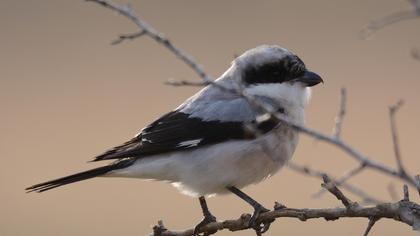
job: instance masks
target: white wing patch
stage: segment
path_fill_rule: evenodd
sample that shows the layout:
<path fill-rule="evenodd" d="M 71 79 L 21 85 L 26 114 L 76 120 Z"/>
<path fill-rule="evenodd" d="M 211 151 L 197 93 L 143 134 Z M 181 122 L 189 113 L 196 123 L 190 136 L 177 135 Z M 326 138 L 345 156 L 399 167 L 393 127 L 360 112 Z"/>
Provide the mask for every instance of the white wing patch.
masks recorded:
<path fill-rule="evenodd" d="M 179 144 L 178 143 L 176 147 L 193 147 L 198 145 L 203 139 L 195 139 L 193 140 L 189 140 L 181 142 Z"/>

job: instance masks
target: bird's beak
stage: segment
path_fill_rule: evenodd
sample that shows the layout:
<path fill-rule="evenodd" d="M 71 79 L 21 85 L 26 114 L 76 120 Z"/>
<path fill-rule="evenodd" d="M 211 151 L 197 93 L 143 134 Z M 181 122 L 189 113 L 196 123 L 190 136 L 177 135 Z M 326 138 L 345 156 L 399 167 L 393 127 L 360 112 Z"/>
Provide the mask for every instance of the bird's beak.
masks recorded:
<path fill-rule="evenodd" d="M 320 83 L 322 83 L 324 82 L 322 78 L 317 74 L 313 72 L 309 71 L 306 71 L 304 75 L 296 79 L 297 81 L 301 82 L 307 86 L 307 87 L 311 87 Z"/>

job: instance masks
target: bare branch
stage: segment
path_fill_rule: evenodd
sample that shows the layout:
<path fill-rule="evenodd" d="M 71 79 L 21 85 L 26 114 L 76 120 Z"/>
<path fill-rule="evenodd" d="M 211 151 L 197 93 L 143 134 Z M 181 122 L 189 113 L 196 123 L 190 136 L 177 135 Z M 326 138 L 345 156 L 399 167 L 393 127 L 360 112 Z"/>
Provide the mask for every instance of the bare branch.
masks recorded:
<path fill-rule="evenodd" d="M 323 218 L 328 221 L 343 218 L 359 218 L 376 219 L 387 218 L 402 222 L 413 227 L 416 221 L 420 220 L 420 215 L 417 213 L 420 212 L 420 206 L 413 202 L 399 201 L 394 203 L 386 203 L 377 205 L 373 207 L 355 207 L 350 210 L 346 208 L 306 209 L 308 208 L 299 209 L 283 207 L 262 214 L 258 217 L 257 222 L 262 222 L 271 221 L 278 218 L 295 218 L 304 221 L 312 219 Z M 237 219 L 211 223 L 201 228 L 200 233 L 219 231 L 225 229 L 232 231 L 236 231 L 249 229 L 248 223 L 250 216 L 249 214 L 244 214 L 239 218 Z M 179 231 L 166 230 L 159 230 L 160 233 L 153 235 L 168 236 L 190 236 L 193 232 L 193 228 Z M 161 226 L 156 226 L 153 228 L 158 228 Z M 160 225 L 164 228 L 163 224 Z M 412 213 L 411 215 L 406 213 Z"/>
<path fill-rule="evenodd" d="M 331 193 L 338 199 L 340 200 L 347 209 L 350 209 L 356 206 L 357 204 L 352 202 L 349 198 L 348 198 L 338 189 L 327 175 L 324 175 L 323 178 L 324 183 L 321 186 L 328 190 Z"/>
<path fill-rule="evenodd" d="M 326 135 L 301 125 L 295 123 L 280 113 L 273 111 L 272 107 L 268 106 L 254 97 L 246 94 L 240 89 L 230 89 L 214 82 L 192 58 L 192 57 L 180 49 L 174 46 L 163 34 L 158 32 L 144 21 L 135 15 L 131 8 L 117 5 L 107 0 L 87 0 L 101 5 L 117 12 L 128 18 L 137 25 L 140 29 L 145 31 L 148 36 L 164 46 L 176 55 L 180 59 L 193 69 L 203 80 L 203 81 L 219 88 L 227 92 L 235 94 L 248 100 L 250 104 L 261 109 L 268 114 L 277 122 L 282 122 L 289 125 L 293 128 L 300 132 L 331 144 L 337 147 L 367 167 L 384 173 L 401 179 L 412 185 L 417 187 L 417 184 L 413 178 L 407 175 L 401 175 L 400 172 L 378 162 L 374 161 L 344 142 L 332 136 Z"/>
<path fill-rule="evenodd" d="M 146 35 L 150 37 L 165 47 L 169 50 L 196 72 L 205 82 L 210 82 L 213 80 L 203 69 L 201 65 L 197 64 L 193 58 L 188 54 L 174 45 L 165 35 L 159 32 L 146 22 L 135 14 L 129 6 L 121 6 L 110 1 L 106 0 L 85 0 L 87 1 L 96 3 L 104 7 L 117 12 L 131 20 L 140 30 L 142 33 L 142 35 Z M 141 36 L 137 36 L 136 38 Z"/>
<path fill-rule="evenodd" d="M 389 108 L 390 123 L 392 138 L 394 150 L 395 158 L 396 158 L 397 166 L 399 171 L 402 175 L 406 175 L 406 172 L 403 166 L 400 150 L 396 124 L 395 117 L 396 112 L 401 108 L 404 103 L 401 99 L 396 104 L 390 107 Z"/>
<path fill-rule="evenodd" d="M 348 171 L 340 177 L 335 180 L 333 180 L 333 182 L 336 186 L 340 186 L 351 178 L 358 174 L 363 170 L 365 169 L 365 166 L 362 164 L 355 168 Z M 312 195 L 312 196 L 316 198 L 321 196 L 322 194 L 326 192 L 326 191 L 323 187 L 323 189 Z"/>
<path fill-rule="evenodd" d="M 420 186 L 420 175 L 416 175 L 415 178 L 416 181 L 419 186 Z M 420 197 L 420 187 L 417 187 L 417 189 Z"/>
<path fill-rule="evenodd" d="M 340 109 L 338 114 L 336 118 L 335 119 L 335 126 L 333 130 L 333 136 L 338 139 L 340 139 L 341 132 L 342 128 L 343 120 L 346 113 L 346 108 L 347 92 L 345 87 L 341 88 L 340 105 Z"/>
<path fill-rule="evenodd" d="M 343 182 L 340 183 L 341 187 L 345 189 L 351 193 L 361 198 L 361 202 L 365 204 L 379 204 L 384 202 L 384 201 L 376 199 L 376 198 L 370 195 L 361 189 L 356 187 L 356 186 L 350 184 L 343 181 Z M 294 171 L 308 176 L 313 177 L 320 179 L 323 179 L 323 176 L 327 174 L 328 176 L 332 176 L 324 172 L 315 170 L 306 166 L 301 166 L 292 162 L 288 162 L 288 167 Z M 333 183 L 334 182 L 338 182 L 338 180 L 334 180 L 334 178 L 331 178 Z"/>
<path fill-rule="evenodd" d="M 211 83 L 203 82 L 197 82 L 193 81 L 179 80 L 170 79 L 165 82 L 166 85 L 177 86 L 188 86 L 201 87 L 209 85 Z"/>
<path fill-rule="evenodd" d="M 368 224 L 368 225 L 363 235 L 364 236 L 368 236 L 369 233 L 374 225 L 378 220 L 379 219 L 372 217 L 374 218 L 370 218 Z"/>
<path fill-rule="evenodd" d="M 362 167 L 356 173 L 365 168 L 369 168 L 400 179 L 413 186 L 420 188 L 420 183 L 415 179 L 406 173 L 399 163 L 397 170 L 375 161 L 371 159 L 340 139 L 342 121 L 345 114 L 345 89 L 342 93 L 342 102 L 339 117 L 336 121 L 335 135 L 326 135 L 314 130 L 295 123 L 280 113 L 275 112 L 272 107 L 265 104 L 257 98 L 244 93 L 242 89 L 229 89 L 214 81 L 191 56 L 177 47 L 167 38 L 135 14 L 130 7 L 117 5 L 110 1 L 106 0 L 86 0 L 99 4 L 104 7 L 115 11 L 131 20 L 139 29 L 139 33 L 120 36 L 114 43 L 119 43 L 123 41 L 140 37 L 144 35 L 149 37 L 166 48 L 170 51 L 192 69 L 204 81 L 200 83 L 194 83 L 186 81 L 177 82 L 169 81 L 168 84 L 179 86 L 183 85 L 196 86 L 212 85 L 217 87 L 224 91 L 235 94 L 246 99 L 250 104 L 263 110 L 270 118 L 277 122 L 286 124 L 298 131 L 317 139 L 328 143 L 342 150 L 351 157 L 359 162 Z M 319 218 L 324 218 L 327 220 L 334 220 L 343 217 L 361 217 L 371 219 L 390 218 L 411 225 L 417 224 L 419 220 L 420 207 L 415 203 L 407 201 L 401 201 L 393 203 L 380 204 L 374 207 L 363 207 L 357 206 L 352 202 L 334 185 L 330 179 L 324 176 L 324 186 L 339 199 L 347 208 L 315 209 L 304 209 L 282 208 L 261 214 L 258 218 L 257 222 L 271 221 L 280 217 L 290 217 L 297 218 L 303 221 L 308 219 Z M 212 223 L 202 228 L 203 232 L 212 232 L 223 229 L 235 230 L 248 229 L 249 215 L 245 215 L 239 219 L 220 222 Z M 192 229 L 180 232 L 175 232 L 167 230 L 161 221 L 155 230 L 155 235 L 192 235 Z M 387 21 L 393 23 L 392 19 Z M 420 9 L 416 14 L 420 14 Z M 346 186 L 344 182 L 341 185 Z M 394 18 L 403 17 L 399 16 Z"/>
<path fill-rule="evenodd" d="M 372 34 L 381 29 L 385 27 L 405 20 L 414 19 L 420 16 L 420 12 L 418 10 L 414 9 L 409 9 L 411 10 L 408 10 L 396 12 L 382 18 L 372 21 L 361 31 L 360 36 L 362 39 L 366 39 L 370 37 Z"/>
<path fill-rule="evenodd" d="M 409 198 L 409 190 L 407 185 L 405 183 L 403 186 L 403 194 L 404 196 L 403 200 L 406 201 L 410 201 Z"/>
<path fill-rule="evenodd" d="M 112 45 L 116 45 L 126 40 L 133 40 L 142 36 L 146 34 L 146 31 L 142 30 L 142 31 L 130 34 L 123 34 L 119 35 L 119 37 L 111 42 Z"/>

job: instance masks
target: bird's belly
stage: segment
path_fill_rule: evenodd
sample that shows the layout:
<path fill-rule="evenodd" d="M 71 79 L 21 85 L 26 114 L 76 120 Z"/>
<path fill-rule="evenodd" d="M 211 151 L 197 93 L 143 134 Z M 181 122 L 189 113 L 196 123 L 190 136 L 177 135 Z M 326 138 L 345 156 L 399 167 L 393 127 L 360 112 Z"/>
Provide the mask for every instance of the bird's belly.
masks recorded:
<path fill-rule="evenodd" d="M 136 163 L 129 167 L 114 173 L 113 176 L 134 177 L 167 181 L 171 183 L 185 194 L 194 196 L 203 195 L 209 195 L 219 193 L 226 193 L 226 186 L 233 186 L 241 188 L 253 183 L 256 183 L 270 176 L 279 170 L 291 157 L 296 146 L 297 140 L 297 136 L 292 138 L 282 138 L 273 132 L 254 140 L 238 141 L 231 141 L 227 143 L 212 145 L 203 148 L 146 158 L 138 160 Z"/>

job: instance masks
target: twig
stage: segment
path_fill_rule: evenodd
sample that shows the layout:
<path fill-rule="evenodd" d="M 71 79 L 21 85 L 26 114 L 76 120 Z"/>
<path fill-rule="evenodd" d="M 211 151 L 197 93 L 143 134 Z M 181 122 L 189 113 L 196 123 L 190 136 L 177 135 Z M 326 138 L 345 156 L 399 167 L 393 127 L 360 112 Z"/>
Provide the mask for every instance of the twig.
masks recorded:
<path fill-rule="evenodd" d="M 201 87 L 209 85 L 211 83 L 203 82 L 197 82 L 193 81 L 179 80 L 170 79 L 165 82 L 166 85 L 177 86 L 188 86 Z"/>
<path fill-rule="evenodd" d="M 380 200 L 379 200 L 372 196 L 367 193 L 361 189 L 355 186 L 345 182 L 341 182 L 341 187 L 345 189 L 351 193 L 361 198 L 361 202 L 367 204 L 379 204 L 385 202 Z M 288 166 L 289 168 L 298 173 L 299 173 L 320 179 L 323 179 L 323 176 L 327 174 L 327 175 L 331 177 L 332 176 L 324 172 L 315 170 L 306 166 L 301 166 L 295 163 L 289 161 Z M 333 179 L 335 178 L 331 178 L 333 182 L 337 182 L 338 181 Z"/>
<path fill-rule="evenodd" d="M 404 197 L 403 200 L 406 201 L 410 201 L 409 198 L 409 190 L 407 185 L 405 184 L 404 183 L 403 188 Z"/>
<path fill-rule="evenodd" d="M 401 108 L 404 103 L 401 99 L 394 105 L 389 107 L 389 112 L 390 122 L 391 132 L 394 150 L 394 152 L 397 164 L 398 169 L 401 175 L 406 175 L 406 172 L 404 167 L 403 166 L 400 150 L 396 124 L 395 117 L 396 112 Z"/>
<path fill-rule="evenodd" d="M 334 180 L 333 179 L 333 183 L 337 186 L 340 186 L 351 178 L 360 173 L 366 167 L 363 165 L 359 165 L 359 166 L 355 168 L 350 170 L 347 172 L 342 176 Z M 321 189 L 316 193 L 315 192 L 312 196 L 316 198 L 320 197 L 322 194 L 326 192 L 325 188 Z"/>
<path fill-rule="evenodd" d="M 368 236 L 369 233 L 374 225 L 378 220 L 377 218 L 373 217 L 369 219 L 368 225 L 363 235 L 364 236 Z"/>
<path fill-rule="evenodd" d="M 360 35 L 362 39 L 366 39 L 367 38 L 377 31 L 385 27 L 405 20 L 414 19 L 420 16 L 420 9 L 419 5 L 420 5 L 419 0 L 410 0 L 412 7 L 411 9 L 403 11 L 395 12 L 389 15 L 379 19 L 372 21 L 361 31 Z"/>
<path fill-rule="evenodd" d="M 325 188 L 331 193 L 338 199 L 340 200 L 347 209 L 350 209 L 357 205 L 358 204 L 354 203 L 348 198 L 335 186 L 330 178 L 326 175 L 324 175 L 323 178 L 324 183 L 321 186 Z"/>
<path fill-rule="evenodd" d="M 401 179 L 414 186 L 419 187 L 412 177 L 405 175 L 401 175 L 400 172 L 378 162 L 374 161 L 352 147 L 348 144 L 332 136 L 326 135 L 301 125 L 297 124 L 290 120 L 282 114 L 276 113 L 273 109 L 257 99 L 244 93 L 241 89 L 229 89 L 213 81 L 210 76 L 206 74 L 199 64 L 194 61 L 191 56 L 186 53 L 172 44 L 163 34 L 158 32 L 148 24 L 137 16 L 134 13 L 129 7 L 123 7 L 106 0 L 85 0 L 87 1 L 94 2 L 119 13 L 128 18 L 137 25 L 140 29 L 145 31 L 147 36 L 148 36 L 164 46 L 194 70 L 203 80 L 203 81 L 219 88 L 227 92 L 235 94 L 248 100 L 251 105 L 261 109 L 272 117 L 274 121 L 287 124 L 298 131 L 322 141 L 329 143 L 337 147 L 367 167 Z"/>
<path fill-rule="evenodd" d="M 338 136 L 329 136 L 295 123 L 290 120 L 282 114 L 276 113 L 273 109 L 254 97 L 244 94 L 243 90 L 239 89 L 228 89 L 213 81 L 212 79 L 191 56 L 177 47 L 167 38 L 161 33 L 157 31 L 136 15 L 129 6 L 121 6 L 107 0 L 86 0 L 99 4 L 104 7 L 115 11 L 131 20 L 140 29 L 140 33 L 131 35 L 120 36 L 119 40 L 123 41 L 129 39 L 137 38 L 143 35 L 148 36 L 165 47 L 191 68 L 192 68 L 205 83 L 245 98 L 252 105 L 261 109 L 275 121 L 287 124 L 298 131 L 320 140 L 331 144 L 342 150 L 365 167 L 399 178 L 411 185 L 420 188 L 420 184 L 408 174 L 403 174 L 400 169 L 396 170 L 383 164 L 377 162 L 371 159 L 338 138 L 340 133 L 338 130 Z M 321 209 L 299 209 L 285 208 L 261 214 L 257 221 L 262 222 L 272 220 L 279 217 L 292 217 L 304 220 L 323 217 L 328 220 L 334 220 L 343 217 L 362 217 L 371 219 L 372 217 L 381 218 L 390 218 L 411 225 L 418 221 L 420 208 L 417 204 L 411 202 L 403 201 L 394 203 L 380 204 L 375 207 L 350 207 L 354 204 L 342 194 L 337 187 L 332 188 L 328 187 L 342 201 L 346 208 Z M 203 227 L 203 231 L 208 232 L 223 229 L 238 230 L 248 228 L 248 221 L 241 218 L 240 219 L 213 223 Z M 166 230 L 162 222 L 158 227 L 161 231 L 158 235 L 191 235 L 192 229 L 177 234 L 172 231 Z M 189 82 L 181 82 L 181 85 L 193 85 Z M 341 121 L 339 121 L 339 128 L 341 129 Z"/>
<path fill-rule="evenodd" d="M 112 45 L 116 45 L 124 41 L 125 40 L 132 40 L 140 37 L 146 34 L 146 31 L 142 30 L 142 31 L 136 33 L 128 34 L 123 34 L 119 35 L 119 37 L 111 42 Z"/>
<path fill-rule="evenodd" d="M 165 47 L 169 50 L 196 72 L 205 82 L 210 82 L 213 80 L 204 70 L 201 65 L 197 64 L 193 58 L 188 54 L 174 45 L 165 35 L 161 33 L 156 30 L 150 25 L 145 21 L 136 15 L 129 6 L 121 6 L 110 1 L 106 0 L 87 0 L 85 1 L 97 3 L 104 7 L 117 12 L 131 20 L 141 31 L 141 35 L 146 35 L 150 37 Z"/>
<path fill-rule="evenodd" d="M 333 130 L 333 136 L 338 139 L 340 139 L 341 132 L 342 128 L 343 120 L 346 113 L 346 108 L 347 92 L 345 87 L 341 88 L 340 105 L 340 109 L 338 114 L 336 118 L 335 119 L 335 126 Z"/>

